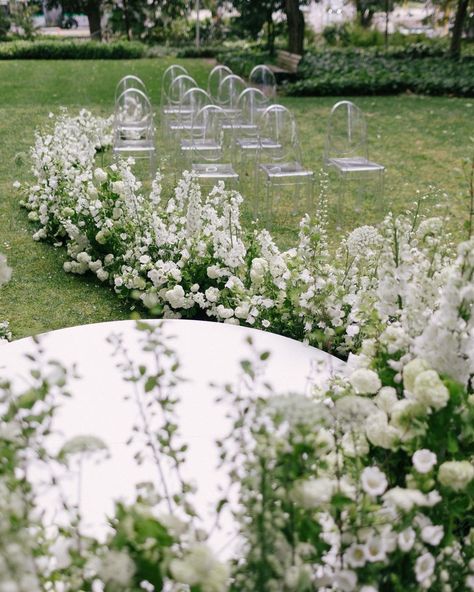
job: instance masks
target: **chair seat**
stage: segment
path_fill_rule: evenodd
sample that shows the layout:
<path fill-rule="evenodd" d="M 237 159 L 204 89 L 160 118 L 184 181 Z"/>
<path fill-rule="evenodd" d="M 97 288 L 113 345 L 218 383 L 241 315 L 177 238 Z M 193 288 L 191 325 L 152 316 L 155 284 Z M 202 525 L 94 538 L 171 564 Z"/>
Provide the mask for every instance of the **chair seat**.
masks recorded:
<path fill-rule="evenodd" d="M 199 178 L 222 179 L 238 179 L 239 177 L 238 173 L 236 173 L 231 164 L 225 164 L 218 163 L 214 164 L 192 164 L 192 172 Z"/>
<path fill-rule="evenodd" d="M 291 177 L 295 178 L 310 177 L 314 175 L 313 171 L 306 169 L 298 162 L 286 162 L 288 163 L 272 164 L 261 164 L 260 167 L 266 174 L 270 178 L 278 178 Z"/>
<path fill-rule="evenodd" d="M 114 142 L 113 147 L 113 153 L 128 152 L 151 152 L 156 150 L 155 148 L 154 141 L 150 139 L 141 139 L 137 140 L 119 140 Z"/>
<path fill-rule="evenodd" d="M 207 139 L 197 139 L 193 140 L 185 139 L 181 141 L 181 150 L 184 151 L 221 151 L 222 148 L 221 145 L 213 140 Z"/>
<path fill-rule="evenodd" d="M 280 143 L 276 142 L 273 140 L 266 138 L 239 138 L 235 141 L 239 147 L 244 150 L 248 150 L 253 149 L 253 150 L 264 149 L 278 149 L 282 147 Z"/>
<path fill-rule="evenodd" d="M 348 157 L 344 158 L 329 158 L 327 162 L 328 164 L 336 167 L 342 172 L 361 172 L 384 171 L 385 167 L 377 163 L 368 160 L 362 157 Z"/>
<path fill-rule="evenodd" d="M 235 122 L 227 122 L 222 125 L 222 128 L 225 130 L 233 129 L 238 130 L 248 131 L 251 132 L 255 132 L 258 130 L 258 126 L 254 124 L 250 124 L 242 122 L 237 121 Z"/>
<path fill-rule="evenodd" d="M 168 115 L 184 115 L 182 114 L 188 115 L 192 115 L 193 111 L 191 108 L 182 107 L 178 105 L 179 106 L 169 106 L 164 108 L 163 110 L 163 114 Z"/>

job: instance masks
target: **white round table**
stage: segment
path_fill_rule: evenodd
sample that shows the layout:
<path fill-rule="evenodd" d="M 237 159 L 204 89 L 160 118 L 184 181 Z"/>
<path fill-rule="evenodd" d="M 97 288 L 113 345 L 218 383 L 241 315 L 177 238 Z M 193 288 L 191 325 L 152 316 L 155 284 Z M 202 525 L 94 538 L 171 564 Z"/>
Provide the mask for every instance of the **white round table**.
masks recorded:
<path fill-rule="evenodd" d="M 214 523 L 212 512 L 219 498 L 219 488 L 226 488 L 227 478 L 223 471 L 217 471 L 218 455 L 215 440 L 229 433 L 230 424 L 226 416 L 226 406 L 216 404 L 215 399 L 222 391 L 210 387 L 211 382 L 222 385 L 236 381 L 241 371 L 239 361 L 249 358 L 250 352 L 246 339 L 251 336 L 258 351 L 271 351 L 265 377 L 277 394 L 305 392 L 310 375 L 323 383 L 344 365 L 341 361 L 321 351 L 290 339 L 267 332 L 225 324 L 201 321 L 169 320 L 163 322 L 164 335 L 175 337 L 169 344 L 178 354 L 181 365 L 180 373 L 187 381 L 179 385 L 179 431 L 189 447 L 185 472 L 197 485 L 196 505 L 206 527 Z M 106 340 L 112 334 L 122 334 L 128 350 L 135 362 L 147 357 L 137 342 L 143 335 L 136 330 L 135 321 L 118 321 L 69 328 L 44 334 L 40 339 L 47 359 L 57 359 L 68 367 L 76 363 L 80 380 L 72 382 L 69 389 L 73 396 L 58 410 L 54 426 L 64 437 L 64 441 L 78 435 L 92 435 L 100 437 L 109 447 L 111 458 L 98 465 L 88 463 L 84 465 L 82 509 L 84 520 L 82 527 L 84 533 L 102 536 L 107 532 L 106 516 L 112 516 L 114 500 L 121 499 L 128 501 L 134 500 L 135 484 L 144 481 L 155 481 L 156 468 L 147 462 L 138 467 L 133 458 L 134 449 L 126 444 L 138 415 L 134 402 L 123 398 L 133 389 L 124 379 L 116 366 L 119 360 L 111 355 L 113 347 Z M 0 347 L 0 373 L 24 386 L 22 379 L 30 365 L 24 355 L 35 348 L 30 337 Z M 215 550 L 224 549 L 235 534 L 232 519 L 224 514 L 220 529 L 214 532 L 211 543 Z M 64 484 L 66 496 L 74 498 L 76 489 L 72 481 Z M 55 504 L 44 494 L 38 502 L 50 510 Z M 56 511 L 51 514 L 52 519 L 57 520 Z M 221 555 L 228 555 L 228 547 Z"/>

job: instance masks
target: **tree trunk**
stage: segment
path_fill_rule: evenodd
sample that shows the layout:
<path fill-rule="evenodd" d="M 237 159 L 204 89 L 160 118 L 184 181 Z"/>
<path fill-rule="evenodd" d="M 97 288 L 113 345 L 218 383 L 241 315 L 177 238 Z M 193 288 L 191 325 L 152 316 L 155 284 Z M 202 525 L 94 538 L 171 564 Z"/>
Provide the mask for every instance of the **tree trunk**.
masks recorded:
<path fill-rule="evenodd" d="M 289 46 L 288 48 L 291 53 L 302 54 L 304 47 L 304 33 L 305 25 L 304 16 L 299 7 L 299 0 L 285 0 L 285 11 L 287 19 L 289 42 Z"/>
<path fill-rule="evenodd" d="M 450 47 L 450 51 L 451 57 L 455 58 L 459 58 L 461 54 L 461 42 L 464 25 L 466 19 L 469 0 L 458 0 L 454 24 L 453 27 Z"/>
<path fill-rule="evenodd" d="M 356 11 L 358 16 L 359 23 L 362 27 L 367 28 L 372 24 L 374 14 L 374 10 L 367 7 L 365 0 L 355 0 Z"/>
<path fill-rule="evenodd" d="M 101 17 L 100 6 L 98 2 L 92 2 L 88 4 L 86 14 L 88 19 L 90 31 L 91 39 L 93 40 L 100 41 L 102 40 L 101 25 Z"/>

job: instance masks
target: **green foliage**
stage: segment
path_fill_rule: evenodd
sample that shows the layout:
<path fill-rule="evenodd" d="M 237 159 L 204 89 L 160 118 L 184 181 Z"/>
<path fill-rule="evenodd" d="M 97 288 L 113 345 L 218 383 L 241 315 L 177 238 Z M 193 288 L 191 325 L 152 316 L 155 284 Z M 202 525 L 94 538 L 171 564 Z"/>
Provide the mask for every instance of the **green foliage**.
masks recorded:
<path fill-rule="evenodd" d="M 0 43 L 0 60 L 31 59 L 44 59 L 48 60 L 69 59 L 84 59 L 88 60 L 103 59 L 135 59 L 144 57 L 145 53 L 145 48 L 141 43 L 118 42 L 107 44 L 91 41 L 86 42 L 64 41 L 38 41 L 34 42 L 24 41 L 15 41 L 13 42 Z"/>
<path fill-rule="evenodd" d="M 451 95 L 469 97 L 474 96 L 474 61 L 469 58 L 458 61 L 453 61 L 446 57 L 421 57 L 433 51 L 438 52 L 423 46 L 415 46 L 386 53 L 358 50 L 328 50 L 309 53 L 304 56 L 299 67 L 299 74 L 303 79 L 287 87 L 287 94 L 298 96 L 378 95 L 395 94 L 408 91 L 421 94 L 436 95 Z"/>
<path fill-rule="evenodd" d="M 5 14 L 4 10 L 0 9 L 0 41 L 5 40 L 10 29 L 11 23 L 10 19 L 6 13 Z"/>
<path fill-rule="evenodd" d="M 217 61 L 226 65 L 236 74 L 240 76 L 248 77 L 253 67 L 259 64 L 267 64 L 272 61 L 269 52 L 245 50 L 247 51 L 237 52 L 221 53 L 217 55 Z"/>

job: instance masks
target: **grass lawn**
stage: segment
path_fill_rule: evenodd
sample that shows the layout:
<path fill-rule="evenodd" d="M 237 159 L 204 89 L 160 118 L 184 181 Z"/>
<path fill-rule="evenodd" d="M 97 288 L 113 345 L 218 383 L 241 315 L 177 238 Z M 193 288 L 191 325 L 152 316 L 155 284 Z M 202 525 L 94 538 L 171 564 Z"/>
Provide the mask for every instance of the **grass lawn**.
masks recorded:
<path fill-rule="evenodd" d="M 0 252 L 4 252 L 14 270 L 13 280 L 0 291 L 0 319 L 9 319 L 16 338 L 62 327 L 107 320 L 129 318 L 131 310 L 108 289 L 92 278 L 68 275 L 63 272 L 64 251 L 32 240 L 26 212 L 20 209 L 12 185 L 14 179 L 29 180 L 27 151 L 33 142 L 35 128 L 47 121 L 49 112 L 63 105 L 75 112 L 83 107 L 104 115 L 111 113 L 116 82 L 125 74 L 132 73 L 142 77 L 148 86 L 153 101 L 158 107 L 161 73 L 173 60 L 168 58 L 130 61 L 0 61 L 1 84 L 0 89 Z M 473 135 L 474 100 L 465 99 L 407 96 L 397 97 L 368 97 L 354 99 L 367 115 L 371 158 L 387 166 L 382 209 L 400 212 L 410 206 L 419 192 L 426 193 L 431 185 L 438 190 L 426 200 L 426 211 L 446 215 L 446 227 L 461 239 L 463 223 L 467 216 L 467 187 L 462 175 L 462 159 L 474 151 L 469 137 Z M 322 163 L 322 153 L 329 110 L 337 98 L 284 98 L 280 100 L 295 113 L 299 126 L 305 164 L 317 171 Z M 375 209 L 360 196 L 360 184 L 350 183 L 338 212 L 335 197 L 337 180 L 331 176 L 330 203 L 332 245 L 337 245 L 342 230 L 376 220 L 381 208 Z M 183 60 L 182 62 L 201 85 L 205 86 L 210 63 L 203 60 Z M 27 160 L 22 167 L 14 161 Z"/>

